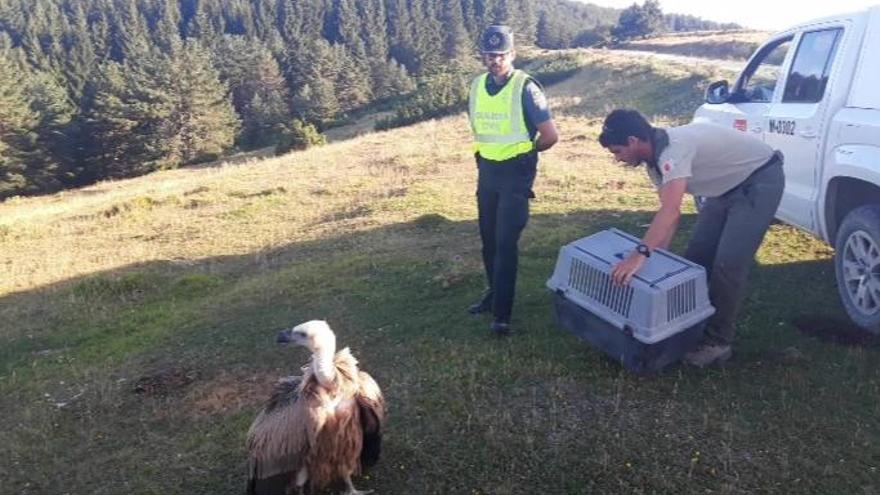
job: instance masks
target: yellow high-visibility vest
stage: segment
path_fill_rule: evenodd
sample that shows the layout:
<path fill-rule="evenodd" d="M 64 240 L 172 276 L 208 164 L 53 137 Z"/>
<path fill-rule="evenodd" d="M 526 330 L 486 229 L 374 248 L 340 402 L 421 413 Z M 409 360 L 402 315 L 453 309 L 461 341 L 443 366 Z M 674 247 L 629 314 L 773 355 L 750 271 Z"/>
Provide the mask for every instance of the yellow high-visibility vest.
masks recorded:
<path fill-rule="evenodd" d="M 522 102 L 523 90 L 529 76 L 524 72 L 518 69 L 513 72 L 510 79 L 496 95 L 489 95 L 486 88 L 487 73 L 475 78 L 471 85 L 469 101 L 469 116 L 474 138 L 474 150 L 484 158 L 495 161 L 503 161 L 531 151 L 534 146 L 527 129 Z"/>

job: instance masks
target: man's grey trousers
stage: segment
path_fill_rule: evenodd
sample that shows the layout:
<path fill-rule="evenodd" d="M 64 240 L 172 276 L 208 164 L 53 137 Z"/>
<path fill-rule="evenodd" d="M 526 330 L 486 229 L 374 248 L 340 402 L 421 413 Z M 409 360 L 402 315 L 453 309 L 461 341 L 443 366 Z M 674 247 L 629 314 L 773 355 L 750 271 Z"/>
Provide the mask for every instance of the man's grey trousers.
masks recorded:
<path fill-rule="evenodd" d="M 716 311 L 707 324 L 705 343 L 715 345 L 731 345 L 734 338 L 736 317 L 746 293 L 746 282 L 754 257 L 775 214 L 781 199 L 785 183 L 781 155 L 776 154 L 770 162 L 754 172 L 738 186 L 719 197 L 707 198 L 699 213 L 694 230 L 685 254 L 686 258 L 705 267 L 709 278 L 709 297 Z"/>

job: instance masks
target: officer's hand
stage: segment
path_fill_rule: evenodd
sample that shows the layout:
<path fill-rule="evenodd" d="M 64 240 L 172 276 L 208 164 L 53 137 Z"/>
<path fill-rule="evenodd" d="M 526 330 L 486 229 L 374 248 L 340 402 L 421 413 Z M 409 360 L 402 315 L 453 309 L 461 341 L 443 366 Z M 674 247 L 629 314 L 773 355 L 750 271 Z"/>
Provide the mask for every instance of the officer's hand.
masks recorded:
<path fill-rule="evenodd" d="M 630 281 L 633 275 L 637 273 L 644 264 L 646 260 L 646 257 L 634 251 L 633 251 L 622 261 L 615 266 L 612 271 L 612 279 L 616 285 L 627 285 Z"/>

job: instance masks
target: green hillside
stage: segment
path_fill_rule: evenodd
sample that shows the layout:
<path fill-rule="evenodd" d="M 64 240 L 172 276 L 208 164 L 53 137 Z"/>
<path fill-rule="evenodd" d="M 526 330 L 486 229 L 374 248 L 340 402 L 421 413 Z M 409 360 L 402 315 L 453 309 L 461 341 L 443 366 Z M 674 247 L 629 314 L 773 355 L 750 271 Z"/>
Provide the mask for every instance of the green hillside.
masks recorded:
<path fill-rule="evenodd" d="M 464 114 L 358 137 L 274 158 L 170 170 L 35 198 L 17 198 L 0 204 L 0 473 L 0 493 L 143 494 L 243 493 L 245 477 L 245 433 L 276 377 L 296 373 L 308 357 L 305 350 L 276 347 L 275 331 L 312 318 L 326 319 L 386 392 L 390 413 L 383 459 L 355 484 L 382 494 L 788 493 L 872 493 L 879 485 L 880 356 L 876 341 L 845 333 L 837 300 L 829 247 L 785 225 L 774 225 L 758 255 L 733 362 L 723 370 L 673 369 L 654 377 L 632 376 L 593 348 L 556 328 L 545 286 L 561 244 L 610 226 L 641 234 L 658 200 L 641 171 L 624 171 L 595 143 L 603 114 L 615 106 L 637 106 L 661 123 L 687 122 L 707 83 L 722 76 L 709 67 L 633 61 L 613 53 L 581 52 L 579 73 L 548 89 L 562 140 L 541 161 L 532 218 L 521 242 L 520 275 L 514 321 L 519 333 L 504 341 L 489 337 L 486 320 L 466 315 L 465 308 L 483 289 L 474 195 L 476 173 Z M 680 250 L 694 218 L 689 210 L 674 244 Z M 794 324 L 802 316 L 811 316 L 812 326 Z"/>

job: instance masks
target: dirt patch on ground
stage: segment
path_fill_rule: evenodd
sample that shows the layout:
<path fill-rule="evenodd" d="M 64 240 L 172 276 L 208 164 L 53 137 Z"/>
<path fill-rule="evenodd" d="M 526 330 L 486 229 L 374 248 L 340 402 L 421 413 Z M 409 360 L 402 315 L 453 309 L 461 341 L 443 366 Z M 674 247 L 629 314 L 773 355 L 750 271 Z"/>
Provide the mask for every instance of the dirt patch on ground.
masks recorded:
<path fill-rule="evenodd" d="M 792 323 L 798 330 L 807 335 L 817 338 L 822 341 L 846 346 L 865 347 L 880 347 L 880 335 L 876 335 L 866 331 L 845 320 L 822 315 L 809 315 L 793 319 Z"/>
<path fill-rule="evenodd" d="M 275 372 L 262 372 L 258 373 L 225 373 L 209 381 L 202 383 L 188 394 L 184 401 L 184 410 L 187 415 L 198 418 L 202 418 L 235 413 L 245 409 L 256 409 L 269 398 L 280 375 Z"/>
<path fill-rule="evenodd" d="M 160 396 L 165 396 L 171 393 L 186 387 L 194 381 L 198 379 L 198 372 L 194 370 L 182 368 L 165 368 L 149 375 L 142 376 L 136 380 L 133 390 L 134 393 L 147 397 Z"/>

